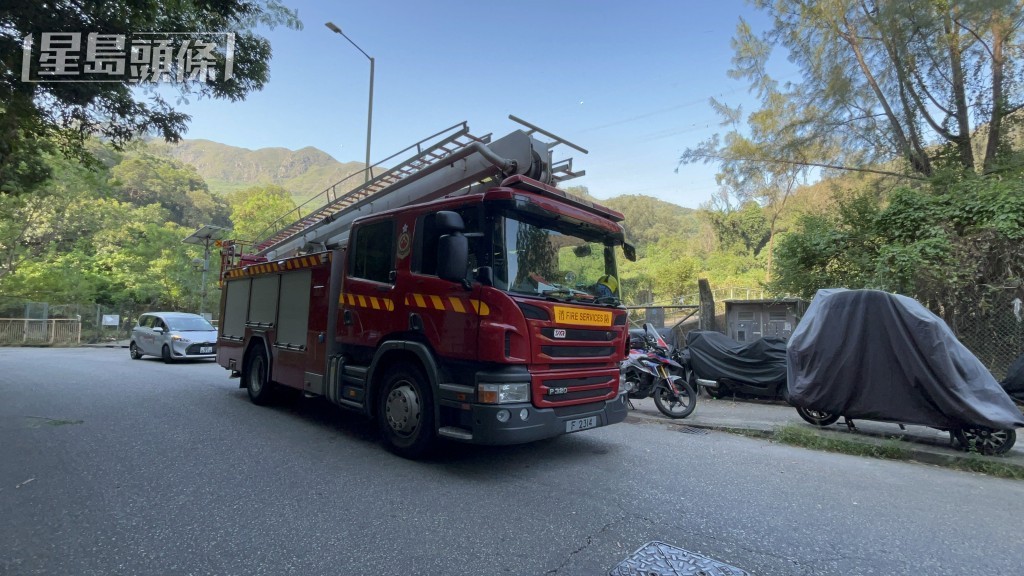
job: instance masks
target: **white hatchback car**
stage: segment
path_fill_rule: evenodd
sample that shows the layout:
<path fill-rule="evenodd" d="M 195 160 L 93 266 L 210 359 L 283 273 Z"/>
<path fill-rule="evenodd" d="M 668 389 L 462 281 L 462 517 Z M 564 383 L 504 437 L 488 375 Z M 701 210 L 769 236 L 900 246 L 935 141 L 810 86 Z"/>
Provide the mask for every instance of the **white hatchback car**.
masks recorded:
<path fill-rule="evenodd" d="M 217 330 L 204 318 L 196 314 L 176 312 L 151 312 L 142 315 L 133 329 L 130 345 L 130 354 L 133 359 L 138 359 L 145 355 L 159 356 L 167 363 L 181 359 L 204 358 L 216 358 Z"/>

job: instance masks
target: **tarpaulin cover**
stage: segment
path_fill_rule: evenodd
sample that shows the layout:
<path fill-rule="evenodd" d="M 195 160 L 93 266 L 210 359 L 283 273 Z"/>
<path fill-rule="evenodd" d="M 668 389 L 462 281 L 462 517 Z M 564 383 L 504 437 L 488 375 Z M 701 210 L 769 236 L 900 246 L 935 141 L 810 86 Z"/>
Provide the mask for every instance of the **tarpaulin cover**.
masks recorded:
<path fill-rule="evenodd" d="M 914 299 L 875 290 L 820 289 L 788 342 L 789 375 L 788 380 L 789 401 L 794 405 L 848 417 L 923 425 L 947 429 L 971 425 L 1002 429 L 1024 426 L 1024 418 L 1003 389 L 981 362 L 961 344 L 943 321 Z"/>
<path fill-rule="evenodd" d="M 1001 383 L 1005 390 L 1012 395 L 1024 398 L 1024 354 L 1022 354 L 1011 364 L 1006 377 Z"/>
<path fill-rule="evenodd" d="M 686 344 L 692 369 L 702 378 L 716 380 L 724 378 L 766 387 L 776 384 L 784 384 L 786 380 L 786 342 L 779 338 L 763 338 L 747 343 L 738 342 L 721 333 L 712 331 L 690 331 L 686 337 Z"/>

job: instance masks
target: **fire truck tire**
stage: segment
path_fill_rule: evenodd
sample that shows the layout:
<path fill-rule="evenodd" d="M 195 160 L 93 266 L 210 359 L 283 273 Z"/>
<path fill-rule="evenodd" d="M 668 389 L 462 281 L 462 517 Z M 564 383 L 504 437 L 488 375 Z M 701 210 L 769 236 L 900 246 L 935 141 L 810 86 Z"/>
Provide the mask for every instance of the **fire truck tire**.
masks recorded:
<path fill-rule="evenodd" d="M 244 376 L 250 400 L 256 405 L 268 405 L 274 401 L 274 385 L 270 380 L 269 362 L 264 351 L 258 347 L 254 347 L 248 356 Z"/>
<path fill-rule="evenodd" d="M 384 440 L 389 450 L 398 455 L 408 458 L 418 458 L 428 455 L 435 441 L 433 399 L 428 380 L 419 367 L 406 365 L 391 368 L 384 376 L 378 398 L 377 419 Z"/>

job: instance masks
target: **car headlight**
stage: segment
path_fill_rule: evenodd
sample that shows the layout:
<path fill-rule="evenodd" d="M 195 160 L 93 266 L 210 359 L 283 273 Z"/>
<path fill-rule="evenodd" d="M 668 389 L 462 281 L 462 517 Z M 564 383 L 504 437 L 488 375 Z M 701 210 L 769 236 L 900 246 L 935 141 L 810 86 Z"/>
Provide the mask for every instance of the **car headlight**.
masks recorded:
<path fill-rule="evenodd" d="M 479 384 L 477 396 L 480 403 L 489 404 L 498 404 L 528 402 L 530 401 L 530 383 L 516 383 L 514 384 Z"/>
<path fill-rule="evenodd" d="M 178 335 L 172 335 L 171 339 L 176 342 L 187 343 L 185 344 L 190 343 L 190 340 Z"/>

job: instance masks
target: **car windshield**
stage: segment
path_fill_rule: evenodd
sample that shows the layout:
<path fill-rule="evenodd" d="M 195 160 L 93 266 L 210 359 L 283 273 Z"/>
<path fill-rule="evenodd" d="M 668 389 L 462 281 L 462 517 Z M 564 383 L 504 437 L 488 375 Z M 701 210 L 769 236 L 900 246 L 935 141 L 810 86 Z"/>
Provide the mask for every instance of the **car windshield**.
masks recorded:
<path fill-rule="evenodd" d="M 211 331 L 216 329 L 207 321 L 201 317 L 178 317 L 176 318 L 169 318 L 165 320 L 170 330 L 177 331 Z"/>
<path fill-rule="evenodd" d="M 564 300 L 618 304 L 618 290 L 613 246 L 600 237 L 589 238 L 577 235 L 580 231 L 559 230 L 555 222 L 525 221 L 512 216 L 498 218 L 493 245 L 495 249 L 493 262 L 496 287 L 515 293 L 543 296 Z"/>

